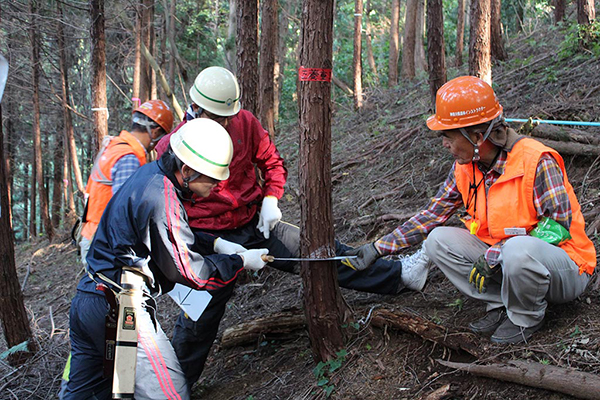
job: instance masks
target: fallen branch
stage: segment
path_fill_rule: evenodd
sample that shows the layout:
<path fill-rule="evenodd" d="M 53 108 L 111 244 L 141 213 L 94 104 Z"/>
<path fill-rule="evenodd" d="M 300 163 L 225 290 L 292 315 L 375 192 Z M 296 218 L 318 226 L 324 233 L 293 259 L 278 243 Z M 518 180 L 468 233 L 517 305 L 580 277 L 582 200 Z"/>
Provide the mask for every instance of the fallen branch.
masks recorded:
<path fill-rule="evenodd" d="M 231 327 L 225 330 L 221 339 L 221 346 L 225 348 L 233 347 L 258 342 L 263 337 L 272 338 L 281 336 L 299 330 L 304 330 L 306 326 L 305 316 L 300 311 L 292 312 L 288 311 L 275 314 Z"/>
<path fill-rule="evenodd" d="M 499 364 L 483 365 L 445 361 L 437 359 L 437 362 L 447 367 L 465 371 L 476 375 L 553 391 L 584 399 L 598 399 L 600 391 L 600 377 L 592 374 L 570 369 L 530 362 L 518 361 L 512 361 L 507 364 Z"/>
<path fill-rule="evenodd" d="M 480 353 L 478 346 L 473 334 L 461 332 L 454 332 L 447 328 L 436 324 L 426 319 L 414 314 L 403 311 L 392 311 L 383 309 L 375 311 L 372 320 L 372 325 L 381 328 L 387 325 L 393 328 L 418 335 L 424 339 L 444 346 L 451 349 L 464 351 L 478 358 Z"/>
<path fill-rule="evenodd" d="M 541 142 L 546 145 L 556 150 L 563 155 L 567 154 L 570 155 L 595 156 L 600 155 L 600 146 L 593 145 L 580 143 L 570 142 L 562 142 L 548 139 L 536 138 Z"/>
<path fill-rule="evenodd" d="M 577 129 L 568 128 L 564 126 L 559 126 L 548 124 L 539 124 L 532 129 L 530 133 L 534 137 L 547 139 L 562 142 L 575 142 L 585 144 L 600 145 L 600 138 L 596 136 Z"/>
<path fill-rule="evenodd" d="M 424 400 L 442 400 L 447 398 L 453 395 L 453 390 L 450 384 L 447 384 L 443 386 L 425 396 L 420 399 Z"/>

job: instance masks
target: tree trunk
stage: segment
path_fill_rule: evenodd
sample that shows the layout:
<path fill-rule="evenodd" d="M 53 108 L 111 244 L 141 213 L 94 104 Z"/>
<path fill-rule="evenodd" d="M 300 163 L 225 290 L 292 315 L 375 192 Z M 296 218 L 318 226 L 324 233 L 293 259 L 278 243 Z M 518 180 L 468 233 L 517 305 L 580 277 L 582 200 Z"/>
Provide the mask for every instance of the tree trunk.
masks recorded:
<path fill-rule="evenodd" d="M 554 22 L 556 26 L 559 22 L 563 21 L 565 13 L 566 5 L 566 0 L 553 0 L 554 10 Z"/>
<path fill-rule="evenodd" d="M 45 232 L 50 242 L 52 242 L 54 231 L 51 220 L 50 220 L 46 190 L 44 183 L 44 179 L 42 155 L 41 140 L 40 117 L 39 88 L 40 62 L 40 45 L 38 33 L 37 8 L 37 4 L 36 0 L 31 0 L 30 4 L 31 24 L 30 28 L 31 40 L 32 83 L 33 89 L 32 102 L 33 100 L 33 140 L 35 167 L 34 175 L 38 193 L 40 213 Z"/>
<path fill-rule="evenodd" d="M 29 186 L 29 238 L 36 238 L 38 229 L 37 228 L 37 200 L 36 177 L 36 158 L 34 153 L 31 165 L 31 172 L 29 178 L 30 185 Z"/>
<path fill-rule="evenodd" d="M 595 9 L 594 0 L 577 0 L 577 20 L 578 24 L 583 25 L 587 25 L 591 24 L 591 22 L 595 20 Z"/>
<path fill-rule="evenodd" d="M 458 68 L 462 66 L 463 62 L 462 56 L 464 49 L 464 38 L 465 16 L 465 4 L 466 0 L 458 0 L 457 19 L 457 36 L 456 40 L 455 61 L 455 66 Z"/>
<path fill-rule="evenodd" d="M 402 57 L 402 77 L 411 80 L 415 77 L 415 65 L 414 61 L 415 57 L 416 31 L 416 18 L 418 6 L 417 0 L 407 0 L 404 33 L 404 39 Z"/>
<path fill-rule="evenodd" d="M 63 206 L 64 170 L 63 170 L 65 154 L 64 147 L 64 135 L 57 135 L 55 139 L 54 159 L 53 166 L 54 171 L 53 178 L 52 206 L 51 221 L 54 229 L 59 229 L 62 217 L 64 215 Z"/>
<path fill-rule="evenodd" d="M 77 149 L 74 134 L 72 118 L 68 103 L 70 96 L 68 82 L 69 82 L 68 73 L 67 55 L 65 47 L 65 37 L 63 25 L 63 18 L 62 3 L 57 1 L 57 13 L 59 21 L 57 25 L 57 41 L 59 53 L 59 66 L 61 78 L 61 96 L 63 112 L 64 144 L 64 151 L 67 158 L 67 162 L 71 162 L 71 168 L 67 168 L 67 172 L 72 170 L 79 196 L 82 198 L 85 190 L 80 167 L 77 155 Z M 67 190 L 67 207 L 69 211 L 69 218 L 74 217 L 75 209 L 72 190 Z M 71 173 L 65 174 L 65 184 L 71 187 Z"/>
<path fill-rule="evenodd" d="M 392 0 L 390 30 L 389 53 L 388 87 L 395 87 L 398 83 L 398 69 L 399 47 L 399 28 L 400 6 L 400 0 Z"/>
<path fill-rule="evenodd" d="M 241 107 L 258 116 L 258 87 L 259 83 L 258 64 L 258 0 L 239 0 L 237 3 L 237 38 L 236 42 L 237 52 L 237 76 L 240 87 L 241 95 L 240 101 Z"/>
<path fill-rule="evenodd" d="M 37 351 L 37 346 L 30 327 L 17 274 L 14 253 L 13 232 L 10 220 L 11 213 L 7 188 L 8 184 L 4 162 L 0 162 L 0 318 L 6 342 L 8 349 L 26 341 L 28 351 L 17 352 L 7 358 L 9 362 L 14 367 L 21 365 Z M 0 124 L 0 154 L 4 154 L 2 124 Z M 2 119 L 2 110 L 0 105 L 0 122 Z"/>
<path fill-rule="evenodd" d="M 353 69 L 354 99 L 354 105 L 356 110 L 360 110 L 363 104 L 362 81 L 362 24 L 363 2 L 362 0 L 355 0 L 354 33 Z"/>
<path fill-rule="evenodd" d="M 471 2 L 471 23 L 469 53 L 469 74 L 478 77 L 491 85 L 492 82 L 490 32 L 491 0 L 479 0 Z"/>
<path fill-rule="evenodd" d="M 235 75 L 237 74 L 236 57 L 236 51 L 235 47 L 236 43 L 237 19 L 237 12 L 236 5 L 239 0 L 229 0 L 229 13 L 228 20 L 227 41 L 227 45 L 225 49 L 225 60 L 227 64 L 229 70 L 232 71 Z"/>
<path fill-rule="evenodd" d="M 524 24 L 524 20 L 525 6 L 524 4 L 526 0 L 520 0 L 516 2 L 516 11 L 518 24 L 517 29 L 518 33 L 523 31 Z"/>
<path fill-rule="evenodd" d="M 92 97 L 92 106 L 93 116 L 92 120 L 93 138 L 94 138 L 93 145 L 96 153 L 99 149 L 103 139 L 108 133 L 108 116 L 106 86 L 106 69 L 105 36 L 104 0 L 90 0 L 91 37 L 92 47 L 91 51 L 92 81 L 91 89 Z"/>
<path fill-rule="evenodd" d="M 368 63 L 373 73 L 373 78 L 376 84 L 379 85 L 379 79 L 376 64 L 372 47 L 372 33 L 370 20 L 369 16 L 371 11 L 371 0 L 367 0 L 366 6 L 365 19 L 366 28 L 365 29 L 366 36 L 367 56 Z"/>
<path fill-rule="evenodd" d="M 415 49 L 415 71 L 427 71 L 428 67 L 425 52 L 424 38 L 425 36 L 425 24 L 426 0 L 417 0 L 416 28 Z"/>
<path fill-rule="evenodd" d="M 501 8 L 501 0 L 491 0 L 491 18 L 490 23 L 491 45 L 491 56 L 496 60 L 501 61 L 505 61 L 507 58 L 507 54 L 505 50 L 503 34 L 502 33 Z"/>
<path fill-rule="evenodd" d="M 447 81 L 447 76 L 445 60 L 445 53 L 443 11 L 443 5 L 442 0 L 428 0 L 427 9 L 427 36 L 428 38 L 427 45 L 429 69 L 429 76 L 430 90 L 432 109 L 435 109 L 435 102 L 437 90 Z"/>
<path fill-rule="evenodd" d="M 302 25 L 300 43 L 300 64 L 305 67 L 319 69 L 313 74 L 301 75 L 299 83 L 300 113 L 300 160 L 299 168 L 301 220 L 301 255 L 313 257 L 327 257 L 335 254 L 332 212 L 331 186 L 331 82 L 333 31 L 333 0 L 303 0 Z M 305 310 L 313 355 L 316 361 L 326 361 L 335 357 L 337 352 L 344 347 L 345 338 L 341 327 L 347 310 L 337 283 L 337 270 L 334 262 L 303 262 L 301 266 L 301 276 L 303 281 Z"/>
<path fill-rule="evenodd" d="M 153 26 L 154 20 L 154 0 L 143 0 L 141 5 L 142 9 L 141 19 L 141 45 L 145 45 L 149 52 L 153 55 L 154 49 L 154 30 Z M 153 93 L 155 90 L 155 76 L 154 72 L 146 58 L 143 57 L 141 61 L 141 80 L 140 98 L 142 103 L 152 98 Z"/>
<path fill-rule="evenodd" d="M 261 15 L 262 25 L 260 43 L 260 121 L 263 126 L 269 133 L 273 142 L 275 138 L 274 100 L 275 84 L 275 65 L 276 53 L 279 45 L 278 34 L 278 0 L 263 0 L 261 4 Z"/>
<path fill-rule="evenodd" d="M 135 40 L 133 77 L 132 94 L 132 111 L 136 109 L 142 102 L 141 95 L 142 85 L 141 87 L 142 77 L 142 58 L 141 54 L 142 32 L 142 5 L 136 2 L 135 11 L 136 9 L 134 35 Z"/>

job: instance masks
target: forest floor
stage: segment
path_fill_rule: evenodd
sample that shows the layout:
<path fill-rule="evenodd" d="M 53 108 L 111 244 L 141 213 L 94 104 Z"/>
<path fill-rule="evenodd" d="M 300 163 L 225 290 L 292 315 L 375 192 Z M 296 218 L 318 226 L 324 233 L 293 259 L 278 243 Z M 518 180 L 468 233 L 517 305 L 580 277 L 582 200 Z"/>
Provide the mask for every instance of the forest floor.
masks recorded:
<path fill-rule="evenodd" d="M 462 295 L 433 267 L 423 292 L 406 291 L 393 297 L 341 289 L 355 319 L 342 366 L 330 374 L 328 384 L 319 386 L 307 333 L 304 329 L 273 337 L 261 337 L 249 345 L 225 349 L 217 338 L 200 382 L 195 387 L 192 399 L 233 400 L 268 399 L 325 399 L 327 387 L 333 399 L 486 399 L 511 400 L 572 398 L 559 393 L 472 375 L 441 366 L 436 359 L 487 364 L 523 360 L 596 374 L 600 373 L 600 293 L 596 277 L 581 298 L 567 304 L 549 307 L 543 328 L 526 344 L 503 346 L 492 344 L 487 337 L 471 336 L 466 325 L 484 314 L 483 305 Z M 369 92 L 364 111 L 354 113 L 348 100 L 335 106 L 333 137 L 333 201 L 336 235 L 339 240 L 355 245 L 379 238 L 426 205 L 448 173 L 453 159 L 441 148 L 440 139 L 428 131 L 424 122 L 430 111 L 427 77 L 422 76 L 393 90 Z M 82 272 L 75 249 L 66 235 L 52 244 L 42 240 L 17 246 L 18 273 L 22 283 L 27 274 L 24 295 L 33 330 L 42 350 L 27 364 L 15 369 L 0 360 L 0 399 L 55 399 L 69 349 L 68 322 L 69 305 Z M 508 117 L 592 121 L 600 121 L 600 60 L 584 51 L 577 56 L 563 57 L 560 51 L 565 34 L 559 30 L 546 28 L 530 32 L 507 44 L 509 61 L 494 66 L 494 87 Z M 224 317 L 219 337 L 226 328 L 285 311 L 302 315 L 302 287 L 300 277 L 269 269 L 240 281 Z M 383 309 L 408 312 L 447 329 L 461 332 L 475 340 L 478 358 L 388 327 L 380 328 L 371 324 L 373 311 Z M 568 173 L 589 223 L 595 220 L 600 199 L 600 156 L 565 156 Z M 289 126 L 278 133 L 277 144 L 291 171 L 285 194 L 280 203 L 286 221 L 299 223 L 297 164 L 297 126 Z M 159 320 L 168 335 L 180 310 L 165 296 L 159 300 Z M 465 73 L 465 68 L 450 69 L 448 79 Z M 433 392 L 448 385 L 446 396 L 436 396 Z M 588 134 L 600 136 L 600 129 L 585 129 Z M 600 246 L 597 232 L 589 235 Z M 453 218 L 449 224 L 459 225 Z"/>

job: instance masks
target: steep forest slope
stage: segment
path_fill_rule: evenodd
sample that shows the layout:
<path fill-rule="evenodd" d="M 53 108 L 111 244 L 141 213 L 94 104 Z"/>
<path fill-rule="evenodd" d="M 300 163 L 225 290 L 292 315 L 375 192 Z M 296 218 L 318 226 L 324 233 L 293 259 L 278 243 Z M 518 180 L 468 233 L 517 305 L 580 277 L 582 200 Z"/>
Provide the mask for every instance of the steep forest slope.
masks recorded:
<path fill-rule="evenodd" d="M 526 345 L 496 346 L 483 337 L 469 336 L 467 324 L 485 313 L 481 305 L 462 297 L 434 267 L 423 293 L 408 292 L 395 296 L 382 296 L 343 290 L 344 297 L 355 314 L 355 331 L 336 370 L 332 363 L 315 372 L 307 336 L 303 329 L 259 338 L 252 344 L 227 348 L 217 341 L 200 382 L 195 388 L 194 399 L 317 399 L 329 397 L 339 399 L 422 399 L 448 384 L 449 396 L 436 398 L 471 399 L 568 399 L 566 395 L 457 372 L 439 364 L 436 359 L 490 364 L 517 359 L 600 374 L 600 294 L 596 278 L 586 293 L 576 301 L 548 309 L 545 327 Z M 333 134 L 333 199 L 336 234 L 340 240 L 357 245 L 385 234 L 425 205 L 444 179 L 453 160 L 440 146 L 440 139 L 426 129 L 425 120 L 431 111 L 427 81 L 424 76 L 393 89 L 369 92 L 366 108 L 354 114 L 349 101 L 336 103 Z M 565 31 L 549 28 L 525 34 L 508 44 L 509 62 L 497 64 L 493 70 L 494 86 L 508 118 L 539 118 L 561 120 L 600 121 L 600 59 L 587 51 L 569 52 L 577 44 L 571 39 L 565 43 Z M 75 250 L 64 233 L 62 241 L 21 244 L 17 250 L 19 274 L 24 286 L 26 304 L 41 350 L 30 363 L 15 370 L 0 360 L 0 399 L 55 399 L 68 350 L 68 306 L 82 271 Z M 302 314 L 301 278 L 269 269 L 240 282 L 223 321 L 221 330 L 280 312 Z M 419 336 L 372 323 L 373 312 L 381 309 L 404 311 L 445 328 L 464 332 L 476 349 L 475 356 L 426 341 Z M 600 189 L 600 150 L 592 155 L 565 155 L 568 172 L 581 204 L 595 245 L 600 244 L 596 230 Z M 281 128 L 276 141 L 289 166 L 290 178 L 281 204 L 286 221 L 299 222 L 297 170 L 298 145 L 296 125 Z M 169 334 L 179 310 L 166 296 L 159 301 L 159 321 Z M 580 138 L 600 137 L 600 128 L 581 128 Z M 448 79 L 464 74 L 465 70 L 450 69 Z"/>

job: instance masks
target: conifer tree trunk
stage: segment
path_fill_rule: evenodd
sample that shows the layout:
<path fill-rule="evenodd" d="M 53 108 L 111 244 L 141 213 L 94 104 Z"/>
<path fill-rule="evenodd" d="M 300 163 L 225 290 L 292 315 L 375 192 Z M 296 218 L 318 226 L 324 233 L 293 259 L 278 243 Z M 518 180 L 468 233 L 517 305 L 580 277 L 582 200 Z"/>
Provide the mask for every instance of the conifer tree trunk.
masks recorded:
<path fill-rule="evenodd" d="M 40 115 L 39 88 L 40 64 L 40 45 L 38 32 L 37 11 L 37 0 L 30 0 L 31 27 L 30 25 L 31 44 L 32 80 L 33 92 L 32 98 L 33 104 L 33 140 L 35 167 L 33 175 L 37 186 L 40 213 L 45 233 L 51 243 L 55 234 L 49 214 L 46 190 L 44 183 L 44 179 L 41 142 Z"/>
<path fill-rule="evenodd" d="M 366 25 L 365 29 L 366 37 L 367 57 L 368 63 L 373 73 L 374 80 L 377 85 L 379 84 L 379 80 L 377 68 L 372 47 L 372 32 L 370 20 L 369 16 L 371 11 L 371 0 L 367 0 L 365 14 L 365 23 Z"/>
<path fill-rule="evenodd" d="M 91 95 L 92 93 L 92 125 L 94 142 L 93 140 L 94 155 L 99 150 L 103 139 L 108 133 L 108 116 L 106 86 L 106 65 L 105 42 L 105 29 L 104 0 L 90 0 L 91 38 L 92 45 L 91 52 L 92 76 Z"/>
<path fill-rule="evenodd" d="M 427 35 L 428 39 L 427 44 L 428 52 L 429 76 L 430 90 L 432 109 L 435 109 L 435 102 L 437 90 L 447 81 L 447 77 L 445 57 L 445 53 L 443 11 L 443 4 L 442 0 L 428 0 L 427 7 Z"/>
<path fill-rule="evenodd" d="M 478 0 L 471 2 L 471 23 L 469 53 L 469 74 L 478 77 L 491 85 L 492 81 L 491 62 L 490 28 L 491 8 L 490 0 Z"/>
<path fill-rule="evenodd" d="M 595 20 L 595 9 L 594 0 L 577 0 L 577 20 L 578 24 L 584 25 L 588 25 Z"/>
<path fill-rule="evenodd" d="M 65 37 L 63 25 L 63 18 L 62 3 L 57 1 L 57 15 L 59 21 L 57 25 L 57 41 L 59 53 L 59 64 L 61 79 L 61 96 L 63 112 L 64 144 L 64 152 L 71 165 L 66 171 L 72 171 L 78 192 L 82 197 L 85 190 L 81 171 L 78 159 L 71 112 L 69 108 L 69 100 L 70 94 L 69 85 L 67 55 L 65 47 Z M 73 217 L 75 212 L 74 202 L 72 190 L 67 190 L 68 196 L 67 207 L 69 211 L 69 218 Z M 70 182 L 71 180 L 71 173 L 65 174 L 66 180 L 66 185 L 72 186 Z"/>
<path fill-rule="evenodd" d="M 415 57 L 416 31 L 416 16 L 418 7 L 417 0 L 407 0 L 404 31 L 404 39 L 402 57 L 402 77 L 410 80 L 415 77 L 415 65 L 414 61 Z"/>
<path fill-rule="evenodd" d="M 54 229 L 58 229 L 60 227 L 61 217 L 64 213 L 62 208 L 63 204 L 63 193 L 64 181 L 63 170 L 65 151 L 64 153 L 63 139 L 64 135 L 58 135 L 56 138 L 56 145 L 54 149 L 53 176 L 52 209 L 51 218 L 52 225 Z"/>
<path fill-rule="evenodd" d="M 554 21 L 555 25 L 562 21 L 564 18 L 566 6 L 566 0 L 553 0 L 552 2 L 554 6 Z"/>
<path fill-rule="evenodd" d="M 237 4 L 238 0 L 229 0 L 229 13 L 228 20 L 227 41 L 230 45 L 226 47 L 225 54 L 225 58 L 227 63 L 228 69 L 234 73 L 234 75 L 237 75 L 236 58 L 235 39 L 237 28 Z"/>
<path fill-rule="evenodd" d="M 240 86 L 241 96 L 240 102 L 242 107 L 258 116 L 258 87 L 259 83 L 258 64 L 258 0 L 239 0 L 237 4 L 237 36 L 236 40 L 237 56 L 237 78 Z"/>
<path fill-rule="evenodd" d="M 355 0 L 354 29 L 354 41 L 353 64 L 354 103 L 354 105 L 356 110 L 360 110 L 363 104 L 362 81 L 362 24 L 363 2 L 362 0 Z"/>
<path fill-rule="evenodd" d="M 11 213 L 7 188 L 8 184 L 4 162 L 0 162 L 0 318 L 7 347 L 10 348 L 26 341 L 28 342 L 27 351 L 15 353 L 7 358 L 9 363 L 14 367 L 21 365 L 31 357 L 38 349 L 30 327 L 17 274 L 14 253 L 13 232 L 10 217 Z M 2 124 L 0 124 L 0 154 L 4 154 Z M 0 105 L 0 122 L 2 119 L 2 109 Z"/>
<path fill-rule="evenodd" d="M 399 28 L 400 6 L 400 0 L 392 0 L 390 26 L 389 54 L 388 71 L 388 87 L 395 87 L 398 83 L 398 69 L 399 47 Z"/>
<path fill-rule="evenodd" d="M 507 56 L 504 44 L 504 40 L 502 32 L 501 11 L 501 0 L 491 0 L 491 19 L 490 23 L 491 45 L 491 56 L 496 60 L 502 61 L 506 60 Z"/>
<path fill-rule="evenodd" d="M 464 51 L 464 41 L 465 19 L 465 4 L 466 0 L 458 0 L 457 19 L 457 32 L 455 56 L 455 65 L 457 68 L 462 66 L 463 62 L 462 56 Z"/>
<path fill-rule="evenodd" d="M 260 41 L 260 119 L 261 124 L 269 133 L 273 142 L 275 138 L 274 101 L 275 83 L 275 64 L 276 54 L 279 45 L 278 36 L 278 0 L 263 0 L 261 4 L 261 17 L 262 25 Z"/>
<path fill-rule="evenodd" d="M 132 88 L 132 111 L 136 109 L 143 102 L 141 92 L 142 88 L 141 84 L 142 78 L 142 57 L 141 53 L 142 35 L 142 5 L 137 2 L 135 7 L 136 11 L 135 15 L 134 41 L 135 45 L 134 54 L 133 83 Z"/>
<path fill-rule="evenodd" d="M 425 25 L 425 16 L 426 8 L 425 6 L 426 0 L 417 0 L 416 28 L 415 45 L 415 71 L 427 71 L 428 67 L 425 52 L 425 48 L 424 39 L 426 30 Z"/>
<path fill-rule="evenodd" d="M 331 84 L 333 25 L 333 0 L 303 0 L 302 23 L 300 45 L 300 63 L 303 67 L 319 69 L 305 74 L 301 72 L 299 81 L 300 115 L 300 152 L 299 177 L 301 189 L 300 203 L 301 209 L 301 255 L 308 257 L 326 257 L 335 255 L 332 212 L 331 185 Z M 337 269 L 333 262 L 303 262 L 301 266 L 301 276 L 303 281 L 305 310 L 309 334 L 314 358 L 318 361 L 325 361 L 335 357 L 335 353 L 344 347 L 344 335 L 341 327 L 346 309 L 337 282 Z"/>

